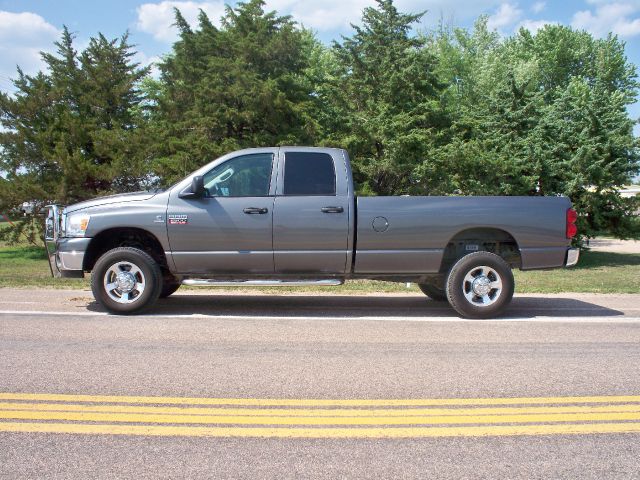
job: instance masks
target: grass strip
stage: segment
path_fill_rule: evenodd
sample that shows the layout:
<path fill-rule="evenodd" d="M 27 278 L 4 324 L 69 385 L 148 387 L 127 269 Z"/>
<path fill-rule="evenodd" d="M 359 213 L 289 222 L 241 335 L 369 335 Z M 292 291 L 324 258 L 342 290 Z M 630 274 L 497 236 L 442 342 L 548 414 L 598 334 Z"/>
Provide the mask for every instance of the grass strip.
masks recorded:
<path fill-rule="evenodd" d="M 568 269 L 558 269 L 546 271 L 514 271 L 517 293 L 557 293 L 568 292 L 591 293 L 640 293 L 640 254 L 629 254 L 589 251 L 583 251 L 578 266 Z M 85 279 L 53 279 L 50 274 L 44 248 L 24 246 L 1 246 L 0 251 L 0 287 L 27 288 L 89 289 L 88 275 Z M 233 290 L 243 290 L 266 293 L 283 293 L 290 292 L 313 293 L 318 292 L 344 294 L 398 293 L 419 291 L 414 284 L 407 290 L 406 284 L 366 280 L 353 280 L 340 287 L 239 287 Z"/>

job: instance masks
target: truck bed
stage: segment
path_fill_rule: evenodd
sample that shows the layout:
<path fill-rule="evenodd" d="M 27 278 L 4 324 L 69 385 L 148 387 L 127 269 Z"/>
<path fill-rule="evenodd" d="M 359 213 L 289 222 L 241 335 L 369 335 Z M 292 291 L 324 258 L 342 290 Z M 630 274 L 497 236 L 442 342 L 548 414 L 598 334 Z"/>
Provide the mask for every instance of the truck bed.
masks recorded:
<path fill-rule="evenodd" d="M 356 199 L 357 224 L 354 274 L 435 273 L 440 270 L 445 249 L 455 236 L 471 230 L 490 229 L 504 232 L 514 239 L 519 251 L 522 270 L 558 267 L 563 265 L 570 240 L 566 239 L 566 211 L 570 206 L 570 200 L 564 197 L 413 197 L 360 197 Z"/>

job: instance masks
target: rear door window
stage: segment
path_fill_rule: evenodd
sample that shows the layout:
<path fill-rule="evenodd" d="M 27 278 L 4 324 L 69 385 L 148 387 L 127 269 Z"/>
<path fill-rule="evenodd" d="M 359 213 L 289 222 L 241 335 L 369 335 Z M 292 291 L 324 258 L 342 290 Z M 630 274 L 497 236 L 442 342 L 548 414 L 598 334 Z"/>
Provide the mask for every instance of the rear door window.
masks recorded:
<path fill-rule="evenodd" d="M 284 181 L 284 195 L 322 195 L 327 196 L 336 194 L 336 177 L 333 159 L 331 156 L 325 153 L 313 152 L 285 152 L 285 158 Z"/>

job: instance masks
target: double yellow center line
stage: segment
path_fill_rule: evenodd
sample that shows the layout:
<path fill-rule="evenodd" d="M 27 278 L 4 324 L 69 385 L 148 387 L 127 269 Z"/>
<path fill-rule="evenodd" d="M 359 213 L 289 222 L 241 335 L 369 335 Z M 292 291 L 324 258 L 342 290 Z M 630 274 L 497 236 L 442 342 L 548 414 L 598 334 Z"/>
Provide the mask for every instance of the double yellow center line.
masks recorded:
<path fill-rule="evenodd" d="M 390 438 L 573 434 L 620 433 L 640 433 L 640 396 L 540 397 L 516 398 L 436 399 L 257 399 L 158 397 L 6 393 L 0 393 L 0 432 L 29 432 L 171 436 L 331 438 Z"/>

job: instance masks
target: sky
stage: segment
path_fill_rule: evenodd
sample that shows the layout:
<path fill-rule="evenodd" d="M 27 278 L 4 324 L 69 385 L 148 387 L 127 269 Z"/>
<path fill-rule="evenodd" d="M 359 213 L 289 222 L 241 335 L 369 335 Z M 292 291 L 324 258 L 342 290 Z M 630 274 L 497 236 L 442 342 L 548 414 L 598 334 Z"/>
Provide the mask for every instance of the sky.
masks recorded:
<path fill-rule="evenodd" d="M 12 90 L 11 79 L 16 77 L 16 64 L 29 74 L 37 72 L 42 66 L 39 52 L 53 50 L 53 42 L 57 40 L 64 24 L 76 35 L 78 49 L 85 47 L 90 37 L 100 32 L 111 38 L 120 36 L 127 30 L 130 34 L 130 41 L 137 46 L 138 54 L 136 60 L 144 64 L 151 64 L 170 51 L 171 44 L 176 38 L 176 31 L 173 25 L 173 7 L 179 8 L 189 23 L 195 23 L 199 9 L 204 10 L 213 21 L 217 21 L 224 11 L 224 0 L 155 1 L 95 0 L 0 0 L 0 90 L 8 91 Z M 604 37 L 611 31 L 626 43 L 627 56 L 635 65 L 640 66 L 640 0 L 567 0 L 561 1 L 510 0 L 396 0 L 397 7 L 404 12 L 427 12 L 418 28 L 428 30 L 443 20 L 448 24 L 469 28 L 480 14 L 489 15 L 489 26 L 504 35 L 509 35 L 522 26 L 534 31 L 548 23 L 558 23 L 586 30 L 598 37 Z M 327 43 L 351 32 L 350 23 L 358 23 L 363 7 L 374 4 L 374 0 L 266 0 L 268 9 L 276 10 L 281 14 L 291 14 L 299 22 L 315 31 L 320 39 Z M 640 117 L 640 101 L 628 109 L 634 118 Z M 640 124 L 634 131 L 640 137 Z M 235 5 L 235 1 L 227 0 L 226 4 Z"/>

